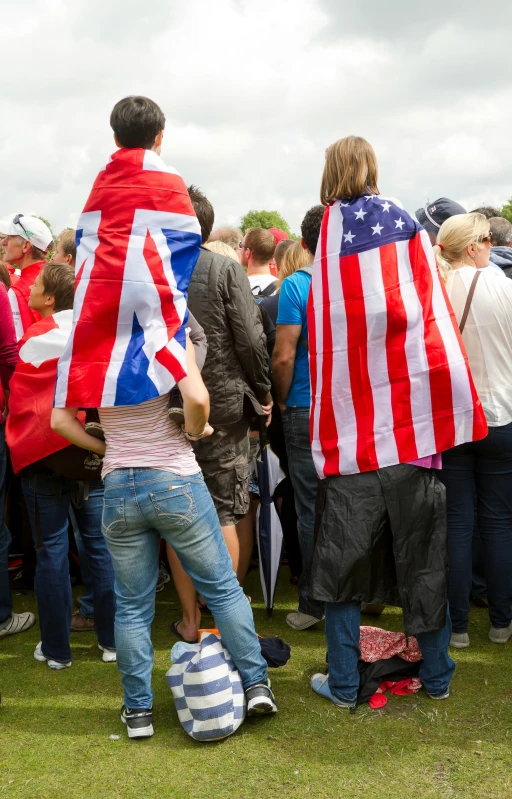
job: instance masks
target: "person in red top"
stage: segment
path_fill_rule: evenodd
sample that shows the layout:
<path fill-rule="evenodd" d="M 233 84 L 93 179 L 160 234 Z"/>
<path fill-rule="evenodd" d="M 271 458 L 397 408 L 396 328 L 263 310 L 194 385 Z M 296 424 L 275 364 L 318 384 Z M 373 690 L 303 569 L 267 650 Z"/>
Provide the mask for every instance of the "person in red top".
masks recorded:
<path fill-rule="evenodd" d="M 21 274 L 19 280 L 9 288 L 8 293 L 16 334 L 17 342 L 21 339 L 29 326 L 41 318 L 40 314 L 29 307 L 28 302 L 31 288 L 45 263 L 45 255 L 53 241 L 52 233 L 46 224 L 37 217 L 16 214 L 11 220 L 4 220 L 0 222 L 0 230 L 7 231 L 2 242 L 5 249 L 4 261 L 20 270 Z"/>
<path fill-rule="evenodd" d="M 4 285 L 0 282 L 0 640 L 5 636 L 28 630 L 35 622 L 35 617 L 31 612 L 19 613 L 13 613 L 8 570 L 8 556 L 11 539 L 10 533 L 4 521 L 5 482 L 7 459 L 4 434 L 4 407 L 10 381 L 18 359 L 18 351 L 8 296 Z"/>

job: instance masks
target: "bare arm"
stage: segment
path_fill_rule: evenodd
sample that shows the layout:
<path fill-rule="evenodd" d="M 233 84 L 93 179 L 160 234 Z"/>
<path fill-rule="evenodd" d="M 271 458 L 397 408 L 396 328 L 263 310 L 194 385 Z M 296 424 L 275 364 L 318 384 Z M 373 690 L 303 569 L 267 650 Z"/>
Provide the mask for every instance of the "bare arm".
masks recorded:
<path fill-rule="evenodd" d="M 55 408 L 52 410 L 51 423 L 51 427 L 53 431 L 77 446 L 95 453 L 103 457 L 106 449 L 105 442 L 98 439 L 88 434 L 80 422 L 77 417 L 78 409 L 70 408 Z"/>
<path fill-rule="evenodd" d="M 195 359 L 194 346 L 187 335 L 187 376 L 178 383 L 183 400 L 184 416 L 184 429 L 187 433 L 194 434 L 204 432 L 203 437 L 210 435 L 213 431 L 208 422 L 210 407 L 209 395 L 201 376 Z"/>
<path fill-rule="evenodd" d="M 288 325 L 278 324 L 276 330 L 276 341 L 273 353 L 272 364 L 272 374 L 279 407 L 283 410 L 288 396 L 293 378 L 294 366 L 297 346 L 302 330 L 302 325 Z"/>

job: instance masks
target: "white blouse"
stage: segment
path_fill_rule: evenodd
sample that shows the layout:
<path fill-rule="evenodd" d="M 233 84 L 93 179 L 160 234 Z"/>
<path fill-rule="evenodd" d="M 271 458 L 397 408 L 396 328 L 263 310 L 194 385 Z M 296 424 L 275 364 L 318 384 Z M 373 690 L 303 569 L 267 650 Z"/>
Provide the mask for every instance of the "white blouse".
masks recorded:
<path fill-rule="evenodd" d="M 492 427 L 506 425 L 512 421 L 512 281 L 501 272 L 486 266 L 482 269 L 475 290 L 464 330 L 462 336 L 467 352 L 470 366 L 476 388 L 483 406 L 488 425 Z M 457 320 L 461 319 L 470 287 L 475 273 L 475 267 L 466 266 L 451 271 L 448 276 L 447 289 Z"/>

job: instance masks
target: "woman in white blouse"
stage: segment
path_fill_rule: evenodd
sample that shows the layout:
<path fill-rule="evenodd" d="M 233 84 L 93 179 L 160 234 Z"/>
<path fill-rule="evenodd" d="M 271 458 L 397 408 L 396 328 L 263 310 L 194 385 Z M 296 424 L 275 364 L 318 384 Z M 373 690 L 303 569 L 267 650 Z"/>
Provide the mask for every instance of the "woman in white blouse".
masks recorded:
<path fill-rule="evenodd" d="M 496 269 L 488 268 L 492 240 L 488 222 L 482 214 L 475 213 L 453 216 L 441 226 L 434 251 L 462 334 L 475 384 L 487 418 L 489 433 L 483 440 L 461 445 L 443 453 L 443 469 L 441 477 L 447 489 L 450 612 L 453 628 L 451 645 L 457 648 L 469 647 L 468 622 L 472 576 L 472 541 L 474 525 L 478 524 L 482 543 L 491 625 L 488 638 L 495 643 L 505 643 L 512 635 L 512 305 L 512 282 Z"/>

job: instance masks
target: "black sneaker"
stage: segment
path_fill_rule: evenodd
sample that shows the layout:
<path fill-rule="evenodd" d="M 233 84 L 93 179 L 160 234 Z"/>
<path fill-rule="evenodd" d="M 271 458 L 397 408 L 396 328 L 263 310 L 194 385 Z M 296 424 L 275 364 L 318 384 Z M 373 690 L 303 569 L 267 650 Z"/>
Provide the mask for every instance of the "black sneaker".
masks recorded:
<path fill-rule="evenodd" d="M 277 713 L 277 708 L 273 694 L 270 685 L 270 680 L 265 683 L 258 683 L 249 687 L 245 692 L 247 703 L 247 716 L 257 716 Z"/>
<path fill-rule="evenodd" d="M 152 709 L 144 710 L 130 709 L 123 705 L 121 712 L 121 721 L 127 725 L 128 738 L 143 738 L 153 736 L 154 732 L 152 722 Z"/>

